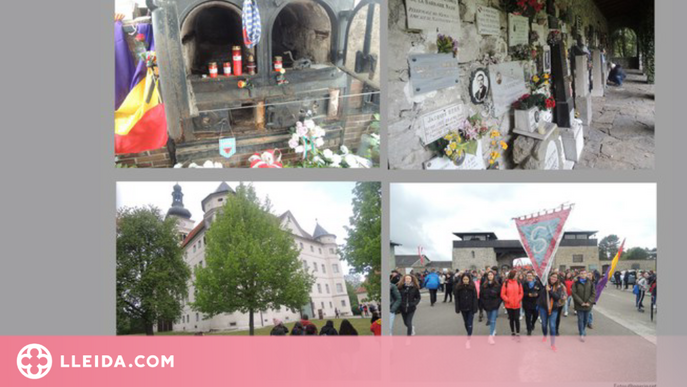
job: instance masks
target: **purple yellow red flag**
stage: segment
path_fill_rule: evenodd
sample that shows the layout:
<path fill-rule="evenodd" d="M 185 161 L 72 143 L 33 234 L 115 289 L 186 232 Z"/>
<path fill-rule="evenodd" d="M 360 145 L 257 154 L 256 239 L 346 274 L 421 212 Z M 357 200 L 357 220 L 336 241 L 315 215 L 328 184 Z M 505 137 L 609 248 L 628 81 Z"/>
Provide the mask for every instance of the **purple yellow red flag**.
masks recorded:
<path fill-rule="evenodd" d="M 623 252 L 625 240 L 624 239 L 619 248 L 617 253 L 612 261 L 610 266 L 607 271 L 602 277 L 597 284 L 596 289 L 596 296 L 595 303 L 599 301 L 600 296 L 606 285 L 615 271 L 619 259 Z"/>

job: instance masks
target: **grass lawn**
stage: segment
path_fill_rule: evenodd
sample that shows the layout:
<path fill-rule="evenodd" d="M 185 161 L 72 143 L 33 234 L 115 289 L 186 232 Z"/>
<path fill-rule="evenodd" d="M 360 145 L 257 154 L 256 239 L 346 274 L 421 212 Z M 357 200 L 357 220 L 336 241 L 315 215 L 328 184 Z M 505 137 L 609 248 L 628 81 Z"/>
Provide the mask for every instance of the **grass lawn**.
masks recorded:
<path fill-rule="evenodd" d="M 349 318 L 349 320 L 354 327 L 358 332 L 359 335 L 372 335 L 370 328 L 370 318 Z M 228 335 L 247 336 L 249 332 L 248 330 L 243 330 L 239 331 L 228 331 L 205 333 L 203 335 L 211 335 L 224 336 Z M 195 332 L 164 332 L 155 334 L 159 336 L 184 336 L 193 335 Z M 263 328 L 257 327 L 255 329 L 255 336 L 268 336 L 273 326 L 268 326 Z M 318 332 L 325 324 L 327 320 L 311 320 L 318 328 Z M 334 327 L 339 330 L 342 319 L 331 319 L 334 323 Z M 286 324 L 290 331 L 291 331 L 295 323 L 294 321 Z"/>

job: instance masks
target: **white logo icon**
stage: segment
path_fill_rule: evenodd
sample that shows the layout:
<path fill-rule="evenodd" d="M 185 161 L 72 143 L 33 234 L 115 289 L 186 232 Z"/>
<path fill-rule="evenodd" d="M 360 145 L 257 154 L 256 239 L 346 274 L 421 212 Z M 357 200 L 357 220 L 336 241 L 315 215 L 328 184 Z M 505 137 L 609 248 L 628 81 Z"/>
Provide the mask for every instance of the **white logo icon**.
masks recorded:
<path fill-rule="evenodd" d="M 33 379 L 39 379 L 47 375 L 51 368 L 52 364 L 52 357 L 49 351 L 43 346 L 39 344 L 29 344 L 21 349 L 17 357 L 17 366 L 19 370 L 26 378 Z"/>

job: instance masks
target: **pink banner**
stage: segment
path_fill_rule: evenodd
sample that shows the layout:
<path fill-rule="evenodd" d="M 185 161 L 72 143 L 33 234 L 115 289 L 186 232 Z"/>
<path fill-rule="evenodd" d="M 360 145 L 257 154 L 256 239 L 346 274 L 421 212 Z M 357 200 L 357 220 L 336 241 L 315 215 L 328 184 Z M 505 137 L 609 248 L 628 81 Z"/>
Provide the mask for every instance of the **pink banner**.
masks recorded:
<path fill-rule="evenodd" d="M 471 349 L 465 349 L 465 336 L 363 337 L 194 337 L 0 337 L 0 378 L 2 386 L 181 386 L 185 387 L 206 386 L 373 386 L 482 385 L 510 387 L 538 383 L 579 386 L 594 383 L 601 385 L 651 383 L 656 382 L 656 337 L 630 336 L 588 336 L 584 344 L 574 336 L 556 337 L 556 352 L 550 348 L 550 342 L 536 334 L 517 341 L 508 336 L 496 336 L 495 345 L 488 344 L 486 336 L 474 336 L 471 340 Z M 29 379 L 24 373 L 29 366 L 46 365 L 46 359 L 36 357 L 48 352 L 52 361 L 50 369 L 39 379 Z M 32 358 L 24 358 L 25 348 L 32 344 L 39 344 L 28 348 Z"/>

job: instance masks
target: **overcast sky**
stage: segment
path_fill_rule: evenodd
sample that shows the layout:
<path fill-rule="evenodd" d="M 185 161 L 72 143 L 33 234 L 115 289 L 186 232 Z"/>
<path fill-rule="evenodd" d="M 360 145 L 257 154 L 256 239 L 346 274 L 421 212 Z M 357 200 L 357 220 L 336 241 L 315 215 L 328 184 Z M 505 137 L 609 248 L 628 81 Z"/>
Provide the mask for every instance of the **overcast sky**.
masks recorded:
<path fill-rule="evenodd" d="M 616 234 L 622 239 L 627 238 L 626 247 L 656 247 L 656 190 L 653 184 L 436 184 L 391 184 L 391 241 L 402 244 L 396 247 L 396 254 L 417 254 L 417 246 L 423 246 L 425 254 L 432 260 L 451 260 L 453 240 L 458 240 L 452 232 L 494 231 L 499 239 L 518 239 L 517 232 L 512 218 L 555 207 L 567 202 L 576 204 L 565 226 L 566 231 L 584 230 L 597 231 L 598 240 L 610 234 Z"/>
<path fill-rule="evenodd" d="M 318 218 L 321 226 L 337 236 L 337 244 L 344 244 L 346 235 L 344 227 L 348 225 L 349 218 L 352 214 L 352 193 L 355 183 L 351 182 L 255 182 L 253 184 L 259 197 L 263 199 L 268 195 L 271 201 L 274 215 L 280 215 L 288 210 L 292 212 L 298 222 L 304 230 L 312 235 Z M 117 182 L 117 208 L 124 206 L 132 207 L 150 205 L 154 205 L 166 213 L 172 203 L 172 193 L 175 182 Z M 203 217 L 201 201 L 219 186 L 220 182 L 179 182 L 182 188 L 184 205 L 192 214 L 192 219 L 197 224 Z M 227 182 L 234 189 L 239 182 Z M 344 270 L 348 272 L 347 264 L 343 262 Z"/>

